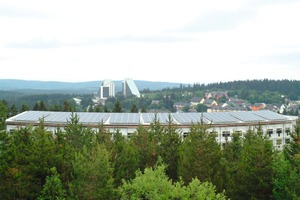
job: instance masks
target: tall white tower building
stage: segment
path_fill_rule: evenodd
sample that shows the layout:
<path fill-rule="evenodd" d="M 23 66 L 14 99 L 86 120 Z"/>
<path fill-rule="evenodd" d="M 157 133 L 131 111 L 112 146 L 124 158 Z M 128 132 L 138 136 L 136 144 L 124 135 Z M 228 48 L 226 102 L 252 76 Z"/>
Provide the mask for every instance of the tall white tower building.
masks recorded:
<path fill-rule="evenodd" d="M 140 97 L 141 96 L 139 91 L 136 85 L 132 79 L 127 78 L 127 79 L 124 80 L 122 85 L 123 95 L 126 97 L 132 96 L 133 95 L 137 97 Z"/>
<path fill-rule="evenodd" d="M 100 99 L 107 99 L 109 97 L 114 97 L 115 95 L 115 86 L 113 81 L 111 80 L 104 80 L 101 85 L 99 89 L 98 94 Z"/>

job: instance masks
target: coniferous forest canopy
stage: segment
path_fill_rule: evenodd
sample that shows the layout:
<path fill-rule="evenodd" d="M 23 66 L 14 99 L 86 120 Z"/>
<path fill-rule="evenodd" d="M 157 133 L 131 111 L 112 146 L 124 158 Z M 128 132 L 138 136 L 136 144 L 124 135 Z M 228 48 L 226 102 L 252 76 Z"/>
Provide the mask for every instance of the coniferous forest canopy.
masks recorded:
<path fill-rule="evenodd" d="M 300 100 L 300 81 L 278 80 L 266 80 L 238 81 L 223 83 L 183 85 L 177 88 L 169 88 L 154 91 L 147 88 L 141 92 L 145 96 L 141 98 L 125 98 L 120 94 L 108 99 L 107 103 L 96 107 L 92 107 L 93 94 L 43 93 L 27 93 L 23 91 L 0 91 L 0 155 L 0 199 L 300 199 L 300 123 L 299 119 L 292 134 L 293 140 L 282 152 L 276 151 L 269 140 L 263 136 L 260 125 L 254 130 L 250 130 L 242 137 L 237 133 L 233 135 L 233 139 L 222 147 L 216 142 L 214 134 L 207 131 L 209 126 L 201 123 L 192 125 L 186 138 L 182 140 L 180 131 L 170 118 L 168 126 L 162 126 L 156 118 L 148 128 L 141 126 L 128 139 L 117 130 L 113 132 L 107 132 L 100 123 L 97 131 L 83 127 L 76 113 L 71 117 L 64 132 L 58 129 L 55 133 L 46 131 L 42 119 L 39 126 L 34 128 L 29 126 L 13 132 L 5 132 L 5 119 L 27 110 L 81 111 L 100 112 L 134 112 L 158 109 L 172 111 L 174 103 L 178 101 L 184 101 L 189 102 L 192 97 L 203 97 L 206 91 L 228 91 L 229 96 L 237 96 L 252 103 L 260 102 L 271 103 L 284 103 L 283 97 L 292 100 Z M 160 100 L 159 105 L 151 105 L 152 100 Z M 73 98 L 81 99 L 81 105 L 76 104 Z"/>

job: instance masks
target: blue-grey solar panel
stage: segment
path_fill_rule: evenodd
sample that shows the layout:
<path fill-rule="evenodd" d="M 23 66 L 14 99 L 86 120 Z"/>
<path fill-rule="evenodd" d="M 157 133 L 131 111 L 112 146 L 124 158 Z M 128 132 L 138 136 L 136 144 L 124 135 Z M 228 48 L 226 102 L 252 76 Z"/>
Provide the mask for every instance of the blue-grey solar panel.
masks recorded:
<path fill-rule="evenodd" d="M 21 114 L 14 117 L 14 121 L 30 121 L 35 122 L 40 120 L 40 119 L 44 118 L 50 114 L 50 112 L 40 111 L 26 111 L 28 112 L 21 113 Z"/>
<path fill-rule="evenodd" d="M 157 120 L 162 124 L 164 124 L 168 123 L 169 119 L 169 115 L 171 114 L 167 113 L 141 113 L 143 120 L 143 121 L 145 124 L 149 124 L 154 122 L 155 117 L 156 115 Z"/>
<path fill-rule="evenodd" d="M 152 123 L 155 116 L 155 114 L 153 113 L 141 113 L 141 115 L 142 119 L 145 124 L 149 124 Z"/>
<path fill-rule="evenodd" d="M 288 119 L 284 116 L 274 112 L 267 110 L 264 110 L 260 111 L 254 111 L 253 114 L 254 114 L 261 117 L 266 119 L 267 120 L 273 121 L 273 120 L 277 121 L 275 120 L 284 120 Z"/>
<path fill-rule="evenodd" d="M 109 124 L 134 124 L 138 125 L 140 122 L 140 114 L 138 113 L 111 113 L 110 118 Z"/>
<path fill-rule="evenodd" d="M 45 118 L 45 122 L 59 122 L 63 123 L 68 121 L 66 120 L 70 120 L 71 116 L 71 113 L 69 112 L 52 112 L 49 116 Z"/>
<path fill-rule="evenodd" d="M 78 115 L 80 123 L 90 123 L 93 117 L 93 113 L 85 113 L 82 112 L 78 113 Z"/>
<path fill-rule="evenodd" d="M 253 112 L 230 112 L 230 115 L 234 117 L 243 122 L 260 122 L 265 121 L 265 119 L 259 116 L 254 114 Z"/>
<path fill-rule="evenodd" d="M 109 113 L 94 113 L 93 115 L 93 119 L 92 117 L 91 122 L 96 123 L 101 123 L 101 122 L 105 123 L 109 117 L 110 116 Z"/>
<path fill-rule="evenodd" d="M 240 121 L 229 114 L 230 113 L 224 112 L 215 112 L 213 113 L 205 113 L 203 114 L 206 119 L 211 123 L 236 123 Z"/>
<path fill-rule="evenodd" d="M 201 122 L 201 120 L 202 118 L 205 124 L 208 121 L 204 118 L 203 118 L 201 113 L 174 113 L 173 116 L 176 121 L 180 124 L 188 124 Z"/>
<path fill-rule="evenodd" d="M 170 113 L 158 113 L 157 116 L 157 118 L 161 124 L 165 124 L 169 122 L 169 119 Z"/>

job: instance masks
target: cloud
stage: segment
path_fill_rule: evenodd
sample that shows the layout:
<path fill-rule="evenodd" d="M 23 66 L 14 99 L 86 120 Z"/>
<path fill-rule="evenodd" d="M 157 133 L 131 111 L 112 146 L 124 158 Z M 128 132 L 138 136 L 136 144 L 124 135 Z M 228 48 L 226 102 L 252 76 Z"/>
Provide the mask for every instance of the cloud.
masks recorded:
<path fill-rule="evenodd" d="M 114 37 L 109 37 L 89 38 L 85 38 L 79 39 L 75 41 L 70 42 L 62 42 L 55 38 L 47 39 L 39 38 L 35 38 L 27 41 L 21 42 L 15 42 L 4 45 L 8 48 L 33 49 L 45 49 L 65 47 L 76 47 L 83 46 L 104 45 L 108 45 L 122 43 L 149 43 L 153 44 L 158 43 L 167 43 L 182 42 L 186 42 L 193 41 L 193 39 L 185 37 L 167 36 L 143 36 L 124 35 L 126 36 Z"/>
<path fill-rule="evenodd" d="M 249 19 L 255 15 L 255 12 L 250 10 L 238 10 L 236 11 L 224 11 L 212 12 L 204 15 L 195 20 L 194 21 L 183 28 L 183 31 L 192 32 L 202 32 L 215 31 L 232 29 L 239 25 L 242 22 L 248 19 Z"/>
<path fill-rule="evenodd" d="M 193 41 L 193 39 L 189 37 L 183 37 L 167 35 L 162 35 L 144 36 L 124 35 L 125 36 L 113 37 L 102 37 L 89 39 L 85 39 L 81 41 L 81 45 L 87 45 L 110 44 L 127 42 L 140 43 L 165 43 L 184 42 Z"/>
<path fill-rule="evenodd" d="M 279 54 L 275 54 L 267 56 L 263 56 L 259 58 L 255 61 L 256 63 L 267 64 L 275 64 L 286 65 L 286 67 L 291 66 L 291 68 L 298 69 L 299 71 L 300 61 L 300 51 L 296 52 L 284 53 Z"/>
<path fill-rule="evenodd" d="M 46 14 L 45 13 L 30 9 L 26 8 L 27 9 L 24 9 L 20 7 L 15 6 L 11 6 L 3 4 L 0 3 L 0 16 L 4 17 L 15 18 L 36 18 L 40 19 L 42 18 L 46 18 L 50 17 Z"/>
<path fill-rule="evenodd" d="M 6 47 L 11 48 L 15 48 L 38 49 L 43 49 L 52 48 L 56 48 L 64 46 L 63 44 L 59 42 L 56 38 L 48 39 L 48 40 L 40 38 L 35 38 L 26 42 L 11 43 L 6 45 Z"/>

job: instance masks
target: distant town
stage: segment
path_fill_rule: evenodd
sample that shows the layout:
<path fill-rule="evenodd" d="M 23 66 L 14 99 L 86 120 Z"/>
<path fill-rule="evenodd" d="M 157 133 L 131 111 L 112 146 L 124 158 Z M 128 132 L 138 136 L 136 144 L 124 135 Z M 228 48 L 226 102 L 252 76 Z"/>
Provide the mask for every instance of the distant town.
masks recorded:
<path fill-rule="evenodd" d="M 268 110 L 282 114 L 289 114 L 297 116 L 299 115 L 300 100 L 292 100 L 282 95 L 277 94 L 277 98 L 280 102 L 269 103 L 265 102 L 259 102 L 251 103 L 244 99 L 239 98 L 238 95 L 230 96 L 228 91 L 215 90 L 217 91 L 206 91 L 203 96 L 194 96 L 192 92 L 182 94 L 190 97 L 190 101 L 181 101 L 173 102 L 173 108 L 168 111 L 177 112 L 219 112 L 242 111 L 249 111 Z M 94 96 L 93 101 L 94 102 L 93 107 L 96 107 L 100 105 L 104 105 L 107 99 L 115 97 L 115 86 L 113 80 L 104 80 L 101 85 L 98 91 Z M 133 79 L 125 79 L 122 83 L 122 94 L 125 98 L 132 97 L 145 97 L 145 95 L 141 94 L 138 89 Z M 163 107 L 161 111 L 159 106 L 165 99 L 172 100 L 172 95 L 166 95 L 161 99 L 152 99 L 151 102 L 149 112 L 158 112 L 160 111 L 164 112 L 166 111 Z M 158 106 L 155 108 L 156 104 Z M 270 101 L 266 99 L 268 102 Z"/>

